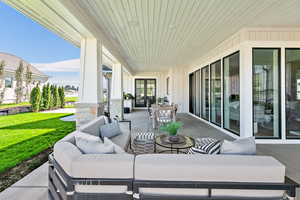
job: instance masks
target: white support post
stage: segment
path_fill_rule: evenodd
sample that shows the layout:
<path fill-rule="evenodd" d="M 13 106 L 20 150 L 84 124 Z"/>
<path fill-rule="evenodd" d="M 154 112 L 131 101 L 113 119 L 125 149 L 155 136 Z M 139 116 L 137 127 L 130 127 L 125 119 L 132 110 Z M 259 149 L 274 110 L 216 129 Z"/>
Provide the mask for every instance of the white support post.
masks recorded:
<path fill-rule="evenodd" d="M 99 115 L 103 114 L 104 108 L 103 100 L 103 96 L 102 65 L 102 42 L 94 38 L 83 38 L 81 41 L 81 50 L 80 61 L 81 65 L 80 72 L 80 82 L 79 97 L 79 101 L 76 105 L 77 128 L 78 127 L 94 119 Z"/>
<path fill-rule="evenodd" d="M 242 45 L 241 44 L 240 53 L 240 137 L 251 137 L 253 134 L 253 120 L 252 115 L 253 117 L 252 106 L 252 48 L 247 43 Z"/>
<path fill-rule="evenodd" d="M 113 118 L 117 116 L 122 119 L 123 119 L 124 115 L 123 117 L 123 68 L 121 64 L 119 63 L 117 63 L 113 65 L 112 70 L 112 80 L 111 97 L 110 116 Z"/>

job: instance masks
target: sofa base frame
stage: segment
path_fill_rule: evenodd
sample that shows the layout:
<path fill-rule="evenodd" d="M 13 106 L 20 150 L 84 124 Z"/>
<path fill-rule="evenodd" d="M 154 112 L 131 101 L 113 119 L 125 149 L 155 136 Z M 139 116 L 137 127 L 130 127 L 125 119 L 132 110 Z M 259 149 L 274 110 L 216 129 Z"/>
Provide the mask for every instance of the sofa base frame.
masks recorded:
<path fill-rule="evenodd" d="M 117 200 L 132 200 L 133 179 L 126 179 L 94 178 L 74 178 L 69 176 L 55 160 L 51 154 L 49 157 L 49 177 L 48 193 L 49 199 L 54 200 L 93 200 L 99 199 L 108 200 L 112 199 Z M 101 191 L 94 193 L 80 193 L 75 191 L 75 185 L 79 185 L 77 184 L 84 185 L 111 185 L 109 186 L 116 185 L 127 186 L 128 193 L 101 193 Z"/>
<path fill-rule="evenodd" d="M 258 197 L 256 198 L 252 197 L 246 198 L 248 197 L 216 197 L 212 196 L 212 189 L 229 189 L 252 190 L 281 190 L 286 191 L 287 196 L 293 199 L 296 197 L 296 188 L 299 186 L 295 183 L 271 183 L 239 182 L 213 182 L 191 181 L 158 181 L 138 180 L 134 180 L 133 185 L 133 190 L 134 194 L 138 194 L 139 199 L 146 200 L 158 200 L 158 199 L 162 200 L 165 198 L 169 200 L 195 200 L 193 199 L 202 200 L 268 200 L 268 198 Z M 139 189 L 142 188 L 167 188 L 190 189 L 208 189 L 208 197 L 199 197 L 175 196 L 170 194 L 170 196 L 163 196 L 147 195 L 139 194 Z M 282 200 L 286 198 L 283 196 Z M 275 198 L 274 200 L 280 200 Z"/>

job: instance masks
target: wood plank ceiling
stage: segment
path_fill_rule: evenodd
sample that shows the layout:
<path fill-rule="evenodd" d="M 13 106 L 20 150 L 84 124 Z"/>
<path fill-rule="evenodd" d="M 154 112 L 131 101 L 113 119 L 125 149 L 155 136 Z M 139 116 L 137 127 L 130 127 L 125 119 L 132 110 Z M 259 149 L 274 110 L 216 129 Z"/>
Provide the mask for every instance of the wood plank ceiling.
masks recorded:
<path fill-rule="evenodd" d="M 261 26 L 300 25 L 300 19 L 299 10 L 300 6 L 299 0 L 287 0 L 283 1 L 279 0 L 96 0 L 76 0 L 84 6 L 97 21 L 99 26 L 114 40 L 120 45 L 126 59 L 135 71 L 164 71 L 173 66 L 187 64 L 204 54 L 231 34 L 246 26 L 260 25 Z"/>
<path fill-rule="evenodd" d="M 135 72 L 156 71 L 166 71 L 171 67 L 190 64 L 220 43 L 232 34 L 244 27 L 264 26 L 268 27 L 279 26 L 287 26 L 300 27 L 300 0 L 60 0 L 60 2 L 67 2 L 74 5 L 93 19 L 87 19 L 81 20 L 81 26 L 86 24 L 93 23 L 93 27 L 98 27 L 112 41 L 117 45 L 122 56 Z M 43 11 L 50 2 L 45 0 L 35 1 L 18 0 L 23 2 L 24 5 L 29 6 L 27 10 L 33 10 L 37 13 L 52 13 L 55 11 L 59 17 L 65 18 L 68 23 L 77 28 L 81 27 L 77 24 L 73 24 L 71 17 L 63 10 L 55 9 L 50 12 Z M 47 17 L 47 21 L 55 24 L 57 20 L 53 17 Z M 14 4 L 12 0 L 4 0 Z M 43 3 L 44 7 L 38 5 Z"/>

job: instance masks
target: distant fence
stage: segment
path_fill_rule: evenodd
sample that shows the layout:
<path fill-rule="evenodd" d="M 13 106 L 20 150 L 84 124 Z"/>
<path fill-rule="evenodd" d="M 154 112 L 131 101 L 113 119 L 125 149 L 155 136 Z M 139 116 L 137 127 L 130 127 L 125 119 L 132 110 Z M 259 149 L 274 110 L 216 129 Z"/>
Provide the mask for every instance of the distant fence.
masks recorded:
<path fill-rule="evenodd" d="M 8 108 L 0 109 L 0 116 L 7 115 L 9 115 L 21 113 L 31 112 L 32 110 L 31 111 L 31 106 L 19 106 L 15 107 L 12 107 Z"/>

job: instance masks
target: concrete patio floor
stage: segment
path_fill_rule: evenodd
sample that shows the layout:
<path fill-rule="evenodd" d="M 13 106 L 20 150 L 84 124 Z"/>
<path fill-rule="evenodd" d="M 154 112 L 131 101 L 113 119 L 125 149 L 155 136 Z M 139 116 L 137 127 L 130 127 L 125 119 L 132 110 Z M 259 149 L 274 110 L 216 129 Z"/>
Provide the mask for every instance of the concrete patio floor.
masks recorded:
<path fill-rule="evenodd" d="M 48 175 L 48 164 L 46 163 L 40 167 L 1 193 L 0 194 L 0 200 L 43 200 L 48 199 L 47 195 Z M 273 156 L 287 166 L 287 176 L 300 184 L 300 145 L 264 144 L 257 145 L 258 149 L 258 154 L 263 155 L 269 155 Z M 234 139 L 227 135 L 203 122 L 187 114 L 178 114 L 177 120 L 184 122 L 184 127 L 181 134 L 188 135 L 194 137 L 212 137 L 220 139 L 226 139 L 230 140 Z M 149 122 L 146 111 L 139 110 L 134 112 L 130 114 L 125 115 L 125 118 L 132 120 L 132 125 L 133 131 L 144 130 L 152 130 L 151 125 Z M 298 189 L 297 194 L 300 194 L 300 189 Z M 300 195 L 298 195 L 297 200 L 300 200 Z"/>

